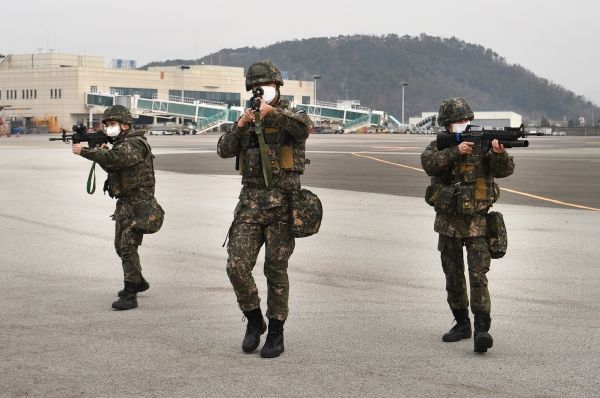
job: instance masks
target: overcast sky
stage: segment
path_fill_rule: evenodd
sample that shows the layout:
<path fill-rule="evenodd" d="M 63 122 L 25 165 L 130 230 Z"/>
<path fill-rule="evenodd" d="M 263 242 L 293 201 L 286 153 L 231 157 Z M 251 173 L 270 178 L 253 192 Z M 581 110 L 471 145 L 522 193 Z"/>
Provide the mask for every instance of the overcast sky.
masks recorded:
<path fill-rule="evenodd" d="M 457 37 L 467 42 L 491 48 L 511 63 L 520 64 L 540 76 L 562 85 L 580 95 L 584 95 L 600 106 L 600 6 L 596 0 L 555 0 L 451 1 L 445 0 L 411 1 L 385 0 L 305 1 L 175 0 L 164 1 L 140 0 L 69 1 L 65 0 L 0 0 L 0 9 L 2 14 L 0 54 L 26 54 L 47 51 L 48 47 L 62 53 L 95 55 L 104 56 L 107 64 L 112 58 L 133 59 L 142 65 L 148 62 L 179 58 L 189 59 L 203 56 L 223 48 L 237 48 L 247 46 L 263 47 L 278 41 L 317 37 L 360 34 L 393 34 L 415 36 L 423 33 L 434 36 Z"/>

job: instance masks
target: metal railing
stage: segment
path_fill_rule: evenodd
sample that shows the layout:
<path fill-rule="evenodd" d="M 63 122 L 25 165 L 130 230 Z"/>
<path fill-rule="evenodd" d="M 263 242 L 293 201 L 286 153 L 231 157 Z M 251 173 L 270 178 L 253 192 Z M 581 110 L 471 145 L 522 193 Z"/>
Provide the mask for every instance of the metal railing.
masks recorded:
<path fill-rule="evenodd" d="M 197 103 L 222 107 L 227 107 L 228 105 L 227 103 L 218 101 L 209 100 L 193 98 L 185 97 L 181 101 L 181 96 L 177 96 L 169 95 L 167 96 L 163 95 L 159 95 L 156 93 L 152 93 L 152 99 L 156 100 L 176 102 L 183 103 L 193 104 Z"/>
<path fill-rule="evenodd" d="M 310 105 L 317 106 L 324 106 L 333 108 L 337 108 L 337 105 L 338 104 L 329 102 L 316 100 L 312 100 L 310 103 Z"/>
<path fill-rule="evenodd" d="M 212 123 L 219 122 L 224 119 L 227 118 L 229 110 L 225 110 L 223 111 L 218 113 L 214 115 L 197 122 L 197 129 L 200 130 L 210 126 Z"/>
<path fill-rule="evenodd" d="M 370 121 L 371 115 L 366 115 L 350 121 L 349 121 L 344 124 L 344 129 L 351 129 L 356 126 L 360 124 L 368 124 Z"/>

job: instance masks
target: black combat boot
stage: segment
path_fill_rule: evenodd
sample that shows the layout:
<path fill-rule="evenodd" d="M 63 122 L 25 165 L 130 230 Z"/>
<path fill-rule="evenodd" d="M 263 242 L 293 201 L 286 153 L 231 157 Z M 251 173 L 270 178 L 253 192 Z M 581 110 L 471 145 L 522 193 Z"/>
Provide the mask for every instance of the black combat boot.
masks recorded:
<path fill-rule="evenodd" d="M 283 331 L 284 321 L 277 320 L 273 319 L 269 319 L 269 324 L 268 329 L 269 329 L 264 346 L 261 350 L 261 357 L 266 358 L 272 358 L 280 356 L 280 354 L 284 352 L 284 340 Z"/>
<path fill-rule="evenodd" d="M 266 332 L 267 326 L 262 315 L 260 307 L 256 309 L 251 311 L 243 312 L 248 321 L 245 337 L 242 344 L 242 348 L 244 352 L 248 353 L 252 352 L 259 346 L 260 342 L 260 336 Z"/>
<path fill-rule="evenodd" d="M 480 353 L 487 352 L 487 349 L 493 347 L 493 338 L 488 332 L 490 328 L 491 324 L 491 319 L 489 314 L 479 313 L 474 315 L 474 351 Z"/>
<path fill-rule="evenodd" d="M 120 310 L 127 310 L 139 307 L 138 306 L 137 301 L 137 283 L 131 282 L 124 282 L 125 286 L 123 293 L 120 297 L 118 301 L 113 302 L 112 308 Z"/>
<path fill-rule="evenodd" d="M 137 294 L 138 293 L 143 292 L 149 289 L 150 285 L 149 284 L 144 278 L 142 275 L 141 280 L 141 281 L 137 283 L 135 289 Z M 124 295 L 124 290 L 122 290 L 118 292 L 118 297 L 122 297 L 123 293 Z"/>
<path fill-rule="evenodd" d="M 460 340 L 465 339 L 471 338 L 472 332 L 468 309 L 454 309 L 452 311 L 456 321 L 456 325 L 448 332 L 443 335 L 442 340 L 445 342 L 455 342 Z"/>

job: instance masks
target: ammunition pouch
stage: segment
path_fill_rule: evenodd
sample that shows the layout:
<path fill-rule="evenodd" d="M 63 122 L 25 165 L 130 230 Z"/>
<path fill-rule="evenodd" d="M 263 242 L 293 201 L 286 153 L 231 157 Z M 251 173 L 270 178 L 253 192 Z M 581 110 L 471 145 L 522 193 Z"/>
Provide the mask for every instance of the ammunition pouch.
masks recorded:
<path fill-rule="evenodd" d="M 305 152 L 303 147 L 295 143 L 295 142 L 288 132 L 282 132 L 277 128 L 267 127 L 263 129 L 268 160 L 271 168 L 272 175 L 281 175 L 282 171 L 295 171 L 303 173 L 305 168 Z M 241 143 L 241 149 L 238 162 L 240 174 L 249 177 L 263 176 L 258 138 L 255 133 L 246 133 L 242 136 Z"/>
<path fill-rule="evenodd" d="M 144 234 L 152 234 L 157 232 L 161 229 L 164 219 L 165 212 L 157 201 L 155 197 L 138 201 L 133 206 L 133 227 Z"/>
<path fill-rule="evenodd" d="M 322 205 L 317 195 L 306 189 L 301 189 L 291 191 L 290 207 L 291 211 L 291 233 L 294 238 L 300 238 L 309 236 L 318 233 L 321 224 L 323 213 Z"/>
<path fill-rule="evenodd" d="M 430 187 L 431 189 L 428 188 L 428 191 L 433 191 L 430 197 L 429 201 L 433 203 L 436 212 L 440 212 L 449 215 L 456 215 L 456 194 L 455 196 L 456 186 L 453 184 L 448 185 L 444 184 L 439 184 Z"/>
<path fill-rule="evenodd" d="M 503 215 L 499 212 L 490 212 L 486 215 L 487 227 L 487 235 L 486 237 L 492 259 L 502 258 L 506 254 L 507 248 L 507 232 L 503 217 Z"/>
<path fill-rule="evenodd" d="M 435 186 L 428 186 L 426 190 L 425 196 L 425 200 L 428 205 L 433 206 L 435 205 L 435 199 L 436 201 L 438 191 L 435 188 Z"/>
<path fill-rule="evenodd" d="M 118 198 L 122 196 L 124 192 L 121 183 L 121 177 L 120 172 L 109 172 L 106 180 L 104 184 L 103 191 L 108 193 L 111 198 Z"/>

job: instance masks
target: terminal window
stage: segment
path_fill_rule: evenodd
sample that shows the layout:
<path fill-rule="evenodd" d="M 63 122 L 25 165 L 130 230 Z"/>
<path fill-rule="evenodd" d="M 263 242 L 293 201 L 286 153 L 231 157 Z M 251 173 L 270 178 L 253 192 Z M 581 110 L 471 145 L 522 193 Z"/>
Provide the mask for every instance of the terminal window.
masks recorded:
<path fill-rule="evenodd" d="M 140 98 L 153 99 L 153 95 L 157 94 L 157 89 L 132 88 L 118 87 L 110 87 L 110 90 L 114 90 L 124 95 L 128 95 L 132 96 L 135 95 L 140 95 Z"/>

